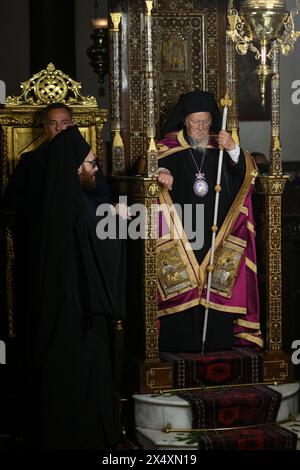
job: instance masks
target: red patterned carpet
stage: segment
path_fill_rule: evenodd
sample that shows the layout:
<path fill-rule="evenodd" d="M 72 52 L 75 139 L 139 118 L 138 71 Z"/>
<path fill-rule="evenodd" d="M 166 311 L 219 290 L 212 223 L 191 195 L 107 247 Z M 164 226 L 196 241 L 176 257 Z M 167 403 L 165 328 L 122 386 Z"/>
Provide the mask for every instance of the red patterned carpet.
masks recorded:
<path fill-rule="evenodd" d="M 178 396 L 188 401 L 191 406 L 193 417 L 193 428 L 211 428 L 245 426 L 260 424 L 274 423 L 278 412 L 281 400 L 281 394 L 275 390 L 263 385 L 253 385 L 251 386 L 229 387 L 190 392 L 186 391 L 177 393 Z"/>
<path fill-rule="evenodd" d="M 181 388 L 196 387 L 203 384 L 208 385 L 236 384 L 241 383 L 255 383 L 263 381 L 263 353 L 245 348 L 233 348 L 232 350 L 203 354 L 191 353 L 160 353 L 161 360 L 172 363 L 173 369 L 173 388 Z"/>
<path fill-rule="evenodd" d="M 295 450 L 297 445 L 297 438 L 296 434 L 275 424 L 282 397 L 278 391 L 259 383 L 263 381 L 263 353 L 244 348 L 235 348 L 231 350 L 204 354 L 188 353 L 161 353 L 161 359 L 172 364 L 173 368 L 173 387 L 177 389 L 204 387 L 197 390 L 184 390 L 177 392 L 178 396 L 190 403 L 192 414 L 192 428 L 204 431 L 191 433 L 198 442 L 199 450 Z"/>
<path fill-rule="evenodd" d="M 222 431 L 212 431 L 199 434 L 198 445 L 199 450 L 274 450 L 295 450 L 297 443 L 297 436 L 295 433 L 276 425 L 270 425 L 266 426 L 256 427 L 252 428 Z"/>

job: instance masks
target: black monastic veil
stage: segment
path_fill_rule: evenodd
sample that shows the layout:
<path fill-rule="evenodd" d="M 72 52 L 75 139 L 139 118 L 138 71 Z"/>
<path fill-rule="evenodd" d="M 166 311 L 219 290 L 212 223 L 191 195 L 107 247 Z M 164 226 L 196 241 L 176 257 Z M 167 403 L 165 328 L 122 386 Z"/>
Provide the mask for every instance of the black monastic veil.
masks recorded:
<path fill-rule="evenodd" d="M 25 358 L 26 404 L 25 422 L 31 424 L 27 430 L 28 445 L 36 448 L 85 449 L 100 449 L 117 443 L 120 437 L 114 410 L 110 346 L 110 330 L 113 318 L 117 320 L 124 318 L 125 299 L 125 267 L 124 244 L 119 240 L 98 240 L 96 234 L 96 219 L 94 205 L 81 188 L 77 170 L 91 149 L 75 126 L 62 131 L 50 143 L 42 166 L 36 176 L 31 192 L 39 195 L 39 199 L 32 209 L 27 255 L 30 262 L 27 278 L 26 325 L 23 334 L 23 346 L 26 350 Z"/>

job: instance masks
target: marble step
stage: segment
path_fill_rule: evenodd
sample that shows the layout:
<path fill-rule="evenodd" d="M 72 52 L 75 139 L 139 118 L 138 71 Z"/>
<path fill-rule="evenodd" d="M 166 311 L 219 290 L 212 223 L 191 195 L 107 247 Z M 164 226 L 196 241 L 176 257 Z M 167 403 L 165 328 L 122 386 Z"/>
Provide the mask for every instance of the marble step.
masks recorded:
<path fill-rule="evenodd" d="M 192 444 L 186 443 L 186 433 L 168 433 L 168 434 L 158 430 L 144 428 L 140 427 L 136 427 L 136 438 L 139 443 L 143 449 L 148 450 L 197 450 L 197 443 Z"/>
<path fill-rule="evenodd" d="M 169 424 L 172 428 L 189 429 L 192 427 L 192 415 L 189 403 L 181 398 L 171 395 L 159 396 L 148 394 L 142 395 L 134 395 L 135 411 L 135 426 L 138 428 L 161 431 Z M 282 400 L 277 417 L 277 421 L 281 421 L 286 419 L 291 415 L 296 417 L 299 412 L 299 383 L 292 383 L 269 387 L 274 388 L 282 394 Z"/>

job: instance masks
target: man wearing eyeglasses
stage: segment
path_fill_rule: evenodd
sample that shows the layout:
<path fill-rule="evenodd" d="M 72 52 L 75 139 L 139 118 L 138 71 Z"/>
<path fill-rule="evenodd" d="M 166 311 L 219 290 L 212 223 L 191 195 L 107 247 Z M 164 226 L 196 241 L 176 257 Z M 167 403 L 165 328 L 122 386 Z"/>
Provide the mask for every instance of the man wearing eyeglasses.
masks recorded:
<path fill-rule="evenodd" d="M 42 113 L 42 119 L 44 132 L 47 140 L 39 146 L 36 150 L 22 154 L 20 160 L 10 178 L 5 192 L 4 203 L 5 209 L 9 211 L 26 211 L 26 201 L 28 190 L 31 185 L 31 181 L 40 177 L 40 172 L 43 165 L 42 160 L 45 158 L 49 143 L 63 130 L 73 125 L 73 114 L 71 108 L 62 103 L 52 103 L 45 108 Z M 102 171 L 98 171 L 95 178 L 95 185 L 93 190 L 89 191 L 89 197 L 94 203 L 95 207 L 103 203 L 111 203 L 111 192 Z"/>
<path fill-rule="evenodd" d="M 177 240 L 166 242 L 166 234 L 158 241 L 159 265 L 158 313 L 160 320 L 160 333 L 159 342 L 161 351 L 201 352 L 202 346 L 202 336 L 208 271 L 215 268 L 209 264 L 213 229 L 216 233 L 215 273 L 213 277 L 205 351 L 229 349 L 234 345 L 262 345 L 259 327 L 259 311 L 257 290 L 256 261 L 251 201 L 252 182 L 255 166 L 250 156 L 237 145 L 230 134 L 221 128 L 221 116 L 216 102 L 212 93 L 196 90 L 181 96 L 166 124 L 162 139 L 159 143 L 159 170 L 158 181 L 161 186 L 160 203 L 170 209 L 174 203 L 180 208 L 182 217 L 170 216 L 174 227 L 169 226 L 169 233 L 184 234 Z M 220 187 L 216 187 L 220 145 L 224 150 Z M 216 225 L 214 221 L 215 198 L 218 192 L 219 196 L 218 216 Z M 227 270 L 220 260 L 229 258 L 235 260 Z M 169 265 L 168 273 L 163 265 Z M 202 218 L 198 217 L 201 208 Z"/>
<path fill-rule="evenodd" d="M 27 222 L 26 213 L 26 208 L 32 204 L 27 199 L 28 194 L 33 194 L 30 190 L 32 183 L 36 178 L 40 178 L 43 165 L 49 143 L 62 131 L 73 125 L 73 112 L 69 107 L 62 103 L 52 103 L 45 108 L 42 114 L 42 119 L 44 131 L 47 140 L 36 149 L 36 150 L 22 154 L 20 160 L 11 176 L 6 188 L 4 196 L 3 205 L 4 210 L 10 212 L 16 212 L 19 217 L 18 225 L 22 225 L 21 232 L 24 233 L 24 226 Z M 101 170 L 98 168 L 96 159 L 93 156 L 93 183 L 86 186 L 88 198 L 93 202 L 95 209 L 101 204 L 110 204 L 112 200 L 111 192 L 106 180 Z M 126 219 L 130 219 L 129 210 L 125 204 L 116 204 L 111 207 L 112 212 L 117 214 Z M 84 166 L 82 172 L 83 185 L 87 175 L 86 166 Z M 37 193 L 34 197 L 40 197 Z"/>
<path fill-rule="evenodd" d="M 85 159 L 82 163 L 78 170 L 79 178 L 80 178 L 81 186 L 86 192 L 89 192 L 94 190 L 96 185 L 96 175 L 98 171 L 98 168 L 96 159 L 91 149 L 90 151 Z"/>
<path fill-rule="evenodd" d="M 96 217 L 94 204 L 87 195 L 93 190 L 98 169 L 94 154 L 76 126 L 69 126 L 51 139 L 39 179 L 34 180 L 29 190 L 31 195 L 30 220 L 27 236 L 27 262 L 24 268 L 24 292 L 21 322 L 18 323 L 19 352 L 23 380 L 18 387 L 19 393 L 23 395 L 24 408 L 20 414 L 22 420 L 20 426 L 24 434 L 25 448 L 49 450 L 99 450 L 113 447 L 122 441 L 114 402 L 110 345 L 113 320 L 124 320 L 126 277 L 124 243 L 117 239 L 98 240 L 96 233 Z M 39 199 L 35 199 L 35 194 L 39 194 Z"/>

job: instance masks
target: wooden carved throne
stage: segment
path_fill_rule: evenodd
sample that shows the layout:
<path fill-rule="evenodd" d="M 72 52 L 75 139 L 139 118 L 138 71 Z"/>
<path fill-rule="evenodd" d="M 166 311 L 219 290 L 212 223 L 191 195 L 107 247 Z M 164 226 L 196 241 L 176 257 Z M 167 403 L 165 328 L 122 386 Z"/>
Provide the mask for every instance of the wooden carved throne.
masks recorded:
<path fill-rule="evenodd" d="M 156 225 L 155 208 L 159 189 L 156 178 L 157 172 L 157 153 L 155 143 L 169 113 L 181 94 L 198 88 L 213 92 L 218 100 L 227 92 L 236 104 L 234 76 L 226 83 L 226 63 L 234 61 L 232 46 L 226 39 L 226 2 L 199 0 L 184 2 L 161 0 L 157 2 L 141 0 L 111 1 L 111 27 L 110 32 L 111 54 L 111 106 L 113 183 L 118 193 L 128 194 L 128 204 L 141 203 L 146 207 L 148 224 L 145 230 L 145 239 L 128 240 L 128 288 L 129 302 L 125 334 L 127 338 L 126 350 L 130 357 L 125 379 L 132 389 L 144 393 L 150 393 L 160 388 L 169 389 L 172 383 L 172 369 L 169 363 L 160 362 L 158 346 L 156 285 L 157 274 L 156 240 L 151 237 Z M 236 106 L 231 107 L 228 126 L 237 134 L 237 115 Z M 230 70 L 234 70 L 235 63 L 230 63 Z"/>
<path fill-rule="evenodd" d="M 130 358 L 125 381 L 131 384 L 131 390 L 148 393 L 158 389 L 169 389 L 172 383 L 172 367 L 167 363 L 160 362 L 158 346 L 157 309 L 156 291 L 158 266 L 155 239 L 151 238 L 156 222 L 155 207 L 158 194 L 157 173 L 157 151 L 155 143 L 158 139 L 166 118 L 180 95 L 197 88 L 213 92 L 219 101 L 227 93 L 232 101 L 227 122 L 227 129 L 238 143 L 238 113 L 236 52 L 226 29 L 228 2 L 200 0 L 193 0 L 188 2 L 161 0 L 157 1 L 137 0 L 111 0 L 111 27 L 110 31 L 111 59 L 110 77 L 111 83 L 111 115 L 113 183 L 117 192 L 128 195 L 128 203 L 142 203 L 146 207 L 148 223 L 145 230 L 145 239 L 128 241 L 129 279 L 128 286 L 129 300 L 126 330 L 127 348 Z M 277 335 L 276 346 L 268 339 L 265 354 L 265 380 L 289 381 L 293 377 L 288 357 L 279 349 L 283 338 Z M 268 310 L 266 320 L 267 338 L 278 323 L 278 318 Z M 272 250 L 272 246 L 265 244 L 265 256 Z"/>

